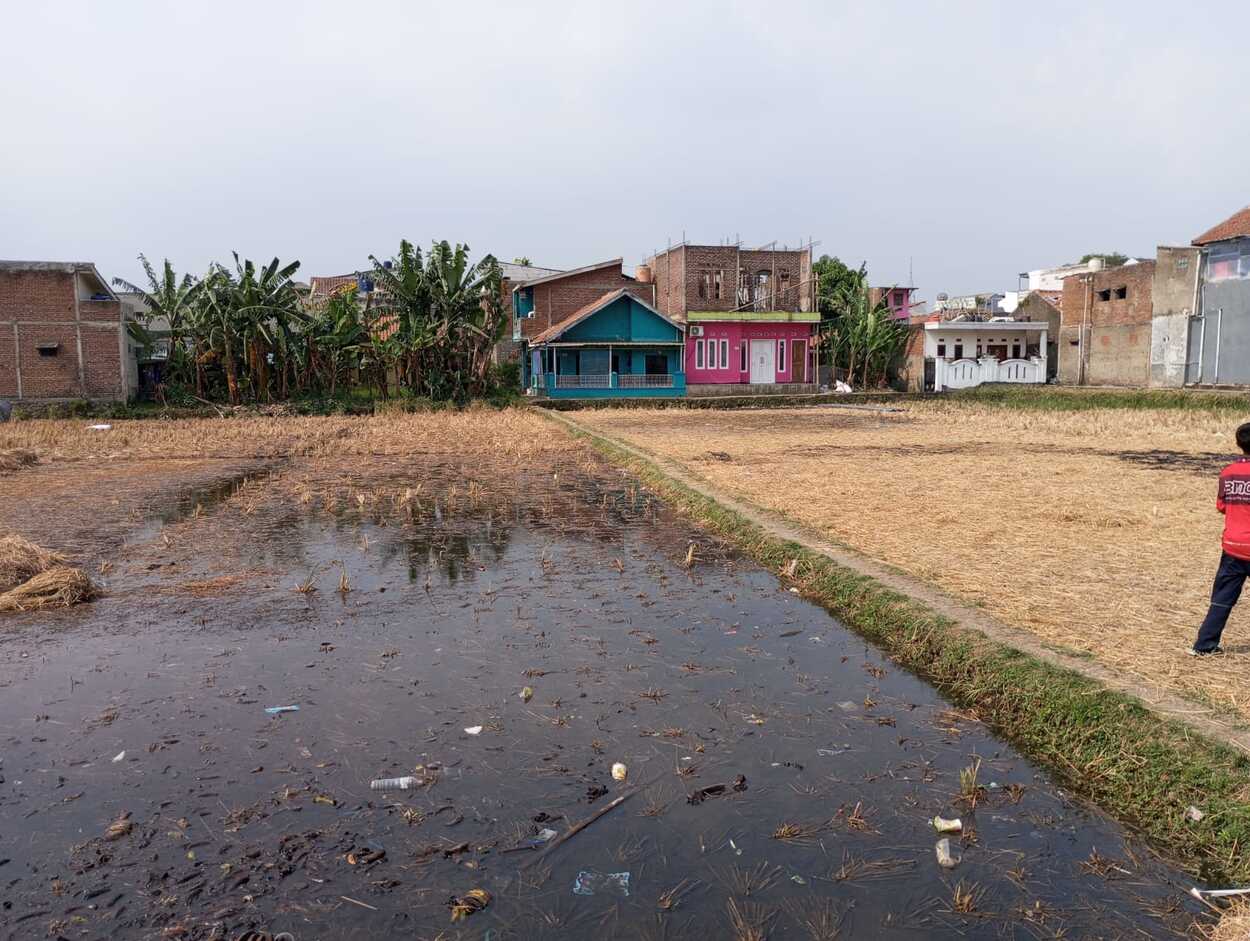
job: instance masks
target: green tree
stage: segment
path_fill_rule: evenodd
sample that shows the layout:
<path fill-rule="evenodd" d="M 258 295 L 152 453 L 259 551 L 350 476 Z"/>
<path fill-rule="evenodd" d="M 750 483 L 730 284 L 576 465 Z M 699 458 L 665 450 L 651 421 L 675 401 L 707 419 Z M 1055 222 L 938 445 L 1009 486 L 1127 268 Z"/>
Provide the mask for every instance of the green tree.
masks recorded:
<path fill-rule="evenodd" d="M 822 323 L 822 345 L 828 352 L 830 365 L 834 370 L 843 369 L 849 381 L 867 389 L 887 384 L 905 346 L 909 328 L 907 321 L 896 319 L 883 298 L 873 304 L 871 291 L 866 282 L 843 286 L 833 300 L 838 316 Z"/>
<path fill-rule="evenodd" d="M 513 259 L 513 263 L 519 265 L 529 267 L 527 266 L 531 266 L 531 260 L 526 256 L 521 256 Z"/>
<path fill-rule="evenodd" d="M 850 296 L 862 286 L 867 285 L 867 276 L 866 263 L 862 263 L 858 269 L 852 269 L 835 256 L 822 255 L 812 266 L 816 282 L 817 307 L 822 317 L 822 321 L 835 319 L 840 314 L 839 305 L 843 298 Z"/>
<path fill-rule="evenodd" d="M 193 365 L 193 357 L 185 342 L 187 332 L 194 321 L 197 299 L 204 286 L 189 274 L 178 277 L 170 261 L 165 258 L 159 274 L 141 252 L 138 257 L 148 283 L 146 290 L 122 278 L 115 278 L 113 282 L 115 286 L 142 296 L 146 311 L 143 320 L 133 332 L 137 340 L 149 349 L 160 339 L 168 340 L 169 349 L 166 375 L 172 379 L 190 382 Z M 153 324 L 162 323 L 160 327 L 153 329 Z"/>
<path fill-rule="evenodd" d="M 1130 257 L 1120 252 L 1113 252 L 1111 253 L 1090 253 L 1082 256 L 1079 263 L 1084 264 L 1096 258 L 1102 259 L 1104 266 L 1108 268 L 1116 267 L 1126 264 Z"/>

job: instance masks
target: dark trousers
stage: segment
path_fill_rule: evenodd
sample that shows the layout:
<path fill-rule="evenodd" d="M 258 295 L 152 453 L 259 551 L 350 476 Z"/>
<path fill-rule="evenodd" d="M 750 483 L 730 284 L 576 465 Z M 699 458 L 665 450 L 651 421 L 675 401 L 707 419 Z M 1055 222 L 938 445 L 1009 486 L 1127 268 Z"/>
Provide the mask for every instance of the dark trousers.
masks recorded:
<path fill-rule="evenodd" d="M 1194 649 L 1201 652 L 1210 652 L 1218 647 L 1222 633 L 1232 609 L 1239 599 L 1245 581 L 1250 575 L 1250 560 L 1243 560 L 1223 552 L 1213 586 L 1210 606 L 1194 644 Z"/>

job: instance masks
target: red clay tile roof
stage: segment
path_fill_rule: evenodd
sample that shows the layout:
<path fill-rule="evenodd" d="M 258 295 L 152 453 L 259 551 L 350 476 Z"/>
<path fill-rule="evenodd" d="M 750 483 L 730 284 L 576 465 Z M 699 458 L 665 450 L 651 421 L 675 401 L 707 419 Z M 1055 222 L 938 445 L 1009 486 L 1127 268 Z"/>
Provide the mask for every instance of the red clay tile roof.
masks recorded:
<path fill-rule="evenodd" d="M 1193 240 L 1192 245 L 1201 246 L 1214 242 L 1243 237 L 1250 237 L 1250 205 L 1217 225 Z"/>
<path fill-rule="evenodd" d="M 345 286 L 350 285 L 354 287 L 357 283 L 357 274 L 336 276 L 320 276 L 310 278 L 309 287 L 308 301 L 312 303 L 323 302 Z"/>

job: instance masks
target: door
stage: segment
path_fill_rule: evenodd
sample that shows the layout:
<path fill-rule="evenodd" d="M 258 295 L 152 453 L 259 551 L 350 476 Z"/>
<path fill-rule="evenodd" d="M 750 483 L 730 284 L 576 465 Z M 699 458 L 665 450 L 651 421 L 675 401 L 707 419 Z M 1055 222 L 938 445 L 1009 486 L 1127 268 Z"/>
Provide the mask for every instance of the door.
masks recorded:
<path fill-rule="evenodd" d="M 750 340 L 750 347 L 751 360 L 750 367 L 750 383 L 755 384 L 774 384 L 776 380 L 775 352 L 776 344 L 774 340 Z"/>
<path fill-rule="evenodd" d="M 792 383 L 806 383 L 807 345 L 805 341 L 793 340 L 791 350 L 791 361 Z"/>
<path fill-rule="evenodd" d="M 649 353 L 645 355 L 645 373 L 648 375 L 668 375 L 668 359 L 666 354 L 662 353 L 657 354 Z"/>

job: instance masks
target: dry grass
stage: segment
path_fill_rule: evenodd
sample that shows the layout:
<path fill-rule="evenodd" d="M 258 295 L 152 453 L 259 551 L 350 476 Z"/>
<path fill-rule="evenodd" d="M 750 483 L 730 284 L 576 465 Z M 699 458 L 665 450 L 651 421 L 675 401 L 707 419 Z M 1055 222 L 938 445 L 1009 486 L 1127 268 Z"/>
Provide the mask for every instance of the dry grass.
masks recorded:
<path fill-rule="evenodd" d="M 81 570 L 68 566 L 56 566 L 34 576 L 22 584 L 0 595 L 0 612 L 14 612 L 35 610 L 50 607 L 66 607 L 91 599 L 95 594 L 95 586 Z"/>
<path fill-rule="evenodd" d="M 540 417 L 522 409 L 471 408 L 457 411 L 354 417 L 266 417 L 116 421 L 109 432 L 90 431 L 82 420 L 40 420 L 9 422 L 0 427 L 0 456 L 16 449 L 44 461 L 222 457 L 234 459 L 284 457 L 293 455 L 334 456 L 424 454 L 481 455 L 517 459 L 567 447 L 567 439 Z"/>
<path fill-rule="evenodd" d="M 821 409 L 732 412 L 685 410 L 605 410 L 580 414 L 579 421 L 674 460 L 724 491 L 812 527 L 868 557 L 892 564 L 1056 645 L 1092 656 L 1143 683 L 1186 693 L 1250 718 L 1250 603 L 1234 613 L 1226 638 L 1227 656 L 1196 662 L 1182 655 L 1205 611 L 1218 554 L 1221 519 L 1214 509 L 1215 474 L 1232 451 L 1237 416 L 1178 410 L 1029 411 L 977 404 L 916 402 L 895 413 Z M 729 453 L 729 460 L 708 458 L 709 451 Z"/>
<path fill-rule="evenodd" d="M 0 538 L 0 591 L 8 591 L 40 573 L 56 565 L 64 565 L 68 560 L 59 553 L 47 550 L 19 536 L 9 535 Z"/>
<path fill-rule="evenodd" d="M 1217 924 L 1202 931 L 1202 936 L 1209 941 L 1245 941 L 1250 938 L 1250 903 L 1240 899 L 1234 899 L 1228 909 L 1224 911 Z"/>

